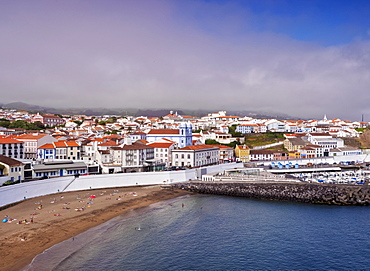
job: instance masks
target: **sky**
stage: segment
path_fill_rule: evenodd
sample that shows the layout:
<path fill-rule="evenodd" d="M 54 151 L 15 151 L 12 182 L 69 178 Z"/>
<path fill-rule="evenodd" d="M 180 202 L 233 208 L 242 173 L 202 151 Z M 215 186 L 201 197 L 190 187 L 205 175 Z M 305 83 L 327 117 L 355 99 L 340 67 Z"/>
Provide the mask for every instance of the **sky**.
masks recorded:
<path fill-rule="evenodd" d="M 25 0 L 0 0 L 0 103 L 21 102 L 59 108 L 86 108 L 90 107 L 189 110 L 240 110 L 284 113 L 294 117 L 322 119 L 325 114 L 329 119 L 340 118 L 346 120 L 370 120 L 370 1 L 366 0 L 200 0 Z"/>

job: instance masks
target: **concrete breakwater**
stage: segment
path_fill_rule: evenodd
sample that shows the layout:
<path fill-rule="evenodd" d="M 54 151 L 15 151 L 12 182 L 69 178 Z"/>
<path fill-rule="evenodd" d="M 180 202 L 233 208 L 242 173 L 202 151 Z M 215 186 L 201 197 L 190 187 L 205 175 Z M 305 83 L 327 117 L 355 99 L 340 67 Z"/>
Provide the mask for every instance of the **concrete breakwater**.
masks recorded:
<path fill-rule="evenodd" d="M 360 205 L 365 206 L 370 205 L 370 186 L 366 185 L 357 186 L 355 185 L 342 185 L 322 184 L 300 183 L 280 183 L 276 182 L 262 183 L 251 183 L 231 182 L 227 183 L 217 182 L 195 182 L 193 181 L 189 183 L 181 183 L 173 184 L 174 187 L 198 193 L 205 194 L 225 195 L 230 196 L 245 197 L 255 199 L 271 200 L 286 201 L 302 203 L 324 204 L 335 205 Z"/>

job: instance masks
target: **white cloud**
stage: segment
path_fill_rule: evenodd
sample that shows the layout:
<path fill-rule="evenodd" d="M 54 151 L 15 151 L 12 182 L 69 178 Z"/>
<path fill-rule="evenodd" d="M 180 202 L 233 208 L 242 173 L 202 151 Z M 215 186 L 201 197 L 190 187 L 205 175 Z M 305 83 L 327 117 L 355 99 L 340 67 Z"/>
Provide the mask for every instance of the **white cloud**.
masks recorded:
<path fill-rule="evenodd" d="M 78 107 L 87 106 L 156 108 L 211 109 L 227 109 L 266 110 L 282 112 L 295 116 L 320 117 L 326 114 L 333 117 L 359 119 L 362 113 L 369 114 L 367 93 L 370 82 L 370 42 L 361 41 L 340 47 L 321 47 L 311 43 L 295 41 L 286 36 L 269 33 L 242 32 L 237 25 L 238 19 L 225 22 L 214 20 L 213 29 L 226 25 L 226 29 L 235 29 L 232 36 L 224 29 L 219 33 L 209 32 L 192 22 L 178 21 L 173 12 L 173 2 L 161 1 L 154 5 L 152 1 L 125 2 L 116 8 L 108 5 L 101 11 L 102 6 L 77 6 L 72 2 L 60 12 L 57 6 L 48 6 L 48 13 L 37 13 L 37 6 L 30 7 L 30 11 L 19 12 L 12 18 L 7 18 L 0 28 L 0 35 L 4 38 L 0 46 L 0 86 L 3 102 L 22 101 L 41 105 Z"/>

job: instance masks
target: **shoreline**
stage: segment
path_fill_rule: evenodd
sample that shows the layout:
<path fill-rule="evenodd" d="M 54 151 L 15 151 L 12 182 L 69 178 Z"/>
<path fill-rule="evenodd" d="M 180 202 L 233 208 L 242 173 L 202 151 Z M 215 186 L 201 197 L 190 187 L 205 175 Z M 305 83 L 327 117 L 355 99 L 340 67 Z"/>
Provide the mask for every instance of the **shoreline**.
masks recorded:
<path fill-rule="evenodd" d="M 8 208 L 0 211 L 2 219 L 6 216 L 15 220 L 10 223 L 1 223 L 0 230 L 0 254 L 2 257 L 0 264 L 0 270 L 21 270 L 29 265 L 35 257 L 47 249 L 63 241 L 71 238 L 85 231 L 101 224 L 130 210 L 150 205 L 150 204 L 193 193 L 187 191 L 176 189 L 163 189 L 158 185 L 156 186 L 124 187 L 68 192 L 49 195 L 28 199 Z M 22 220 L 27 222 L 19 224 Z"/>

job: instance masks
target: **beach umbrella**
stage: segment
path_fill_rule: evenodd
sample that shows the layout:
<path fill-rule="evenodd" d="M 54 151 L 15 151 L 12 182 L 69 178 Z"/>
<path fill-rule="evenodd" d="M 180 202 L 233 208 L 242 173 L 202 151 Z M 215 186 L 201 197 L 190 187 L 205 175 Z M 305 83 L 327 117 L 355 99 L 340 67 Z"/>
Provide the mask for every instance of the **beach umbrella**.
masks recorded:
<path fill-rule="evenodd" d="M 97 197 L 95 195 L 91 195 L 90 198 L 93 199 Z"/>

